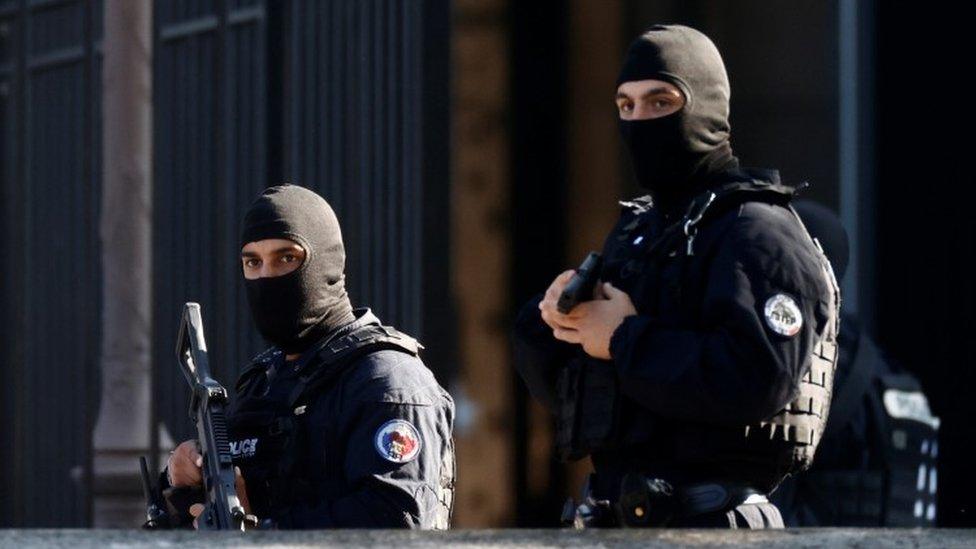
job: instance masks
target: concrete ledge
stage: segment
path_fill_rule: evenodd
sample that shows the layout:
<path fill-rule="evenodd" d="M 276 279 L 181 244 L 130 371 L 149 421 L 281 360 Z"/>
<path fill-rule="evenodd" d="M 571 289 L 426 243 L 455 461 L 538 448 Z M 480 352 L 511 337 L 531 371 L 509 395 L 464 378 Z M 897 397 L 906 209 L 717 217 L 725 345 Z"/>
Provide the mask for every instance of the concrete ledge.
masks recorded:
<path fill-rule="evenodd" d="M 382 547 L 409 548 L 440 547 L 462 548 L 507 547 L 631 547 L 652 548 L 761 546 L 765 549 L 810 547 L 961 548 L 976 548 L 976 530 L 916 529 L 792 529 L 776 531 L 663 530 L 592 530 L 580 532 L 567 530 L 461 530 L 446 532 L 378 531 L 275 531 L 240 534 L 200 533 L 189 531 L 149 532 L 138 530 L 0 530 L 0 547 L 43 547 L 73 549 L 113 547 L 140 547 L 163 548 L 273 546 L 277 548 L 296 547 L 341 547 L 346 549 Z"/>

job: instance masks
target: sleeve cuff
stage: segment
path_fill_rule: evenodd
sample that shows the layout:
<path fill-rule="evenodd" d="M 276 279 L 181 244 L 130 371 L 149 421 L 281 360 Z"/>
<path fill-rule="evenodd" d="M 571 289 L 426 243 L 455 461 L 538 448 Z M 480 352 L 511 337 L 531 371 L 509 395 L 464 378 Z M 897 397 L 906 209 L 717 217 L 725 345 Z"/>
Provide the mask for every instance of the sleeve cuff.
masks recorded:
<path fill-rule="evenodd" d="M 611 358 L 615 363 L 619 371 L 626 359 L 628 352 L 633 340 L 643 334 L 655 324 L 654 320 L 650 317 L 643 315 L 632 315 L 625 318 L 622 323 L 618 326 L 611 337 L 609 348 Z"/>
<path fill-rule="evenodd" d="M 553 337 L 551 328 L 542 320 L 538 305 L 544 296 L 540 294 L 525 304 L 519 312 L 514 322 L 513 335 L 530 345 L 550 353 L 554 353 L 566 348 L 567 344 L 558 340 Z"/>
<path fill-rule="evenodd" d="M 633 315 L 624 318 L 614 331 L 609 342 L 609 351 L 612 360 L 616 361 L 623 356 L 624 351 L 624 347 L 626 343 L 626 334 L 628 330 L 627 325 L 636 317 Z"/>

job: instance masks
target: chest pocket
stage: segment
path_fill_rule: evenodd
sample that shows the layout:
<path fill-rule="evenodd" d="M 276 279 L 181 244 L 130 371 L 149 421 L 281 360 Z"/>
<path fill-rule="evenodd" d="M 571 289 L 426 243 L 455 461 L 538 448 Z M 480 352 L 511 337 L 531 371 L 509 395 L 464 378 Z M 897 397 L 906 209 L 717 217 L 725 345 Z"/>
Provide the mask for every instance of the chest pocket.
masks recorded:
<path fill-rule="evenodd" d="M 231 450 L 234 462 L 240 468 L 247 485 L 248 497 L 257 516 L 268 516 L 270 510 L 304 496 L 308 491 L 306 487 L 294 485 L 295 472 L 305 465 L 300 461 L 307 455 L 304 446 L 307 442 L 299 425 L 299 419 L 281 406 L 275 407 L 261 399 L 249 399 L 242 401 L 233 415 L 229 425 Z"/>
<path fill-rule="evenodd" d="M 638 236 L 624 241 L 607 251 L 612 257 L 603 273 L 603 278 L 628 294 L 638 311 L 642 314 L 657 316 L 667 315 L 671 318 L 681 317 L 684 275 L 683 267 L 687 259 L 679 248 L 679 243 L 668 242 L 644 241 L 637 245 L 632 244 Z"/>
<path fill-rule="evenodd" d="M 655 236 L 652 226 L 652 220 L 646 215 L 640 215 L 621 224 L 607 240 L 603 253 L 604 265 L 601 275 L 601 279 L 612 283 L 618 288 L 628 293 L 638 308 L 646 304 L 648 294 L 647 289 L 651 287 L 649 279 L 653 277 L 648 268 L 647 251 Z"/>

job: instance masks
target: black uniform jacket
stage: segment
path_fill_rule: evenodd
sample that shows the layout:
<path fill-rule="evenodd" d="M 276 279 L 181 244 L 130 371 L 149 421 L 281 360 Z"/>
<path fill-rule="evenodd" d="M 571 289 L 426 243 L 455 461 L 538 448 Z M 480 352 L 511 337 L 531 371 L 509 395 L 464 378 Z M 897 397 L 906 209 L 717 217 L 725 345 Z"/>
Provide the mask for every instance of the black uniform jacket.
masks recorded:
<path fill-rule="evenodd" d="M 310 350 L 294 361 L 286 361 L 279 350 L 272 348 L 255 358 L 237 383 L 237 393 L 228 412 L 231 452 L 244 477 L 253 513 L 263 522 L 277 528 L 448 528 L 453 498 L 455 471 L 452 431 L 455 404 L 417 355 L 390 348 L 371 350 L 340 364 L 323 363 L 322 353 Z M 378 319 L 366 309 L 357 309 L 357 319 L 334 334 L 335 340 L 351 333 L 380 326 Z M 304 379 L 326 380 L 305 398 L 295 401 L 296 388 Z"/>
<path fill-rule="evenodd" d="M 659 213 L 647 197 L 624 203 L 619 221 L 604 243 L 602 278 L 630 295 L 638 314 L 625 319 L 612 336 L 610 350 L 621 402 L 616 408 L 612 442 L 590 453 L 597 476 L 605 485 L 592 487 L 611 496 L 624 472 L 641 471 L 679 483 L 703 480 L 731 480 L 748 482 L 768 491 L 775 487 L 789 467 L 789 448 L 781 445 L 744 445 L 744 428 L 774 415 L 795 397 L 816 339 L 828 322 L 831 286 L 823 275 L 819 251 L 787 204 L 795 189 L 781 183 L 777 171 L 743 169 L 728 173 L 718 185 L 735 185 L 741 189 L 731 200 L 717 200 L 687 235 L 681 226 L 666 230 L 678 220 Z M 516 322 L 516 365 L 533 395 L 545 404 L 556 407 L 555 383 L 559 371 L 569 360 L 582 354 L 582 348 L 555 340 L 536 309 L 541 295 L 524 306 Z M 797 333 L 786 336 L 766 311 L 769 302 L 784 295 L 799 309 L 802 325 Z"/>

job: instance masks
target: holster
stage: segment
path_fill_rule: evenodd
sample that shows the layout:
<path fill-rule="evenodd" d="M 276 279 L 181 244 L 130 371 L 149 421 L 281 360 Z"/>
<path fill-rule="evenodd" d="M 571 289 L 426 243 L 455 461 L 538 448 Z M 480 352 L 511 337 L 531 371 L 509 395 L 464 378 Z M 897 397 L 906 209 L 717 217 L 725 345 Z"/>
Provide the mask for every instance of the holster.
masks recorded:
<path fill-rule="evenodd" d="M 635 528 L 666 527 L 673 522 L 704 514 L 728 511 L 740 505 L 767 502 L 766 496 L 759 491 L 747 485 L 721 482 L 706 482 L 674 487 L 667 481 L 636 473 L 629 473 L 622 478 L 619 496 L 616 501 L 600 499 L 590 491 L 591 478 L 585 484 L 582 503 L 577 505 L 570 499 L 563 510 L 563 524 L 578 529 L 596 527 L 631 527 Z"/>
<path fill-rule="evenodd" d="M 676 512 L 677 503 L 674 488 L 667 482 L 661 479 L 647 477 L 641 474 L 629 473 L 622 479 L 620 495 L 614 508 L 621 526 L 628 527 L 661 527 L 666 526 Z"/>

